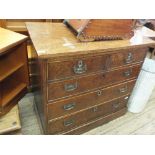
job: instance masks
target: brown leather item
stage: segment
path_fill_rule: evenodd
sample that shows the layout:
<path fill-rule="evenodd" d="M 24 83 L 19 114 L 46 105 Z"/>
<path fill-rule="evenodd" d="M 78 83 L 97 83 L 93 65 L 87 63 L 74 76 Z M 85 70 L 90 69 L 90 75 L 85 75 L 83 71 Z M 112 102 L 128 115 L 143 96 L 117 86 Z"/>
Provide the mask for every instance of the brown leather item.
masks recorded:
<path fill-rule="evenodd" d="M 36 80 L 35 80 L 38 87 L 35 92 L 35 101 L 45 134 L 81 134 L 103 124 L 108 122 L 125 114 L 127 110 L 126 105 L 137 78 L 146 54 L 150 47 L 155 47 L 155 42 L 145 37 L 142 42 L 138 44 L 136 43 L 132 43 L 128 40 L 103 41 L 82 43 L 73 34 L 63 23 L 59 24 L 39 23 L 27 23 L 27 27 L 31 38 L 36 50 L 36 55 L 37 65 L 34 65 L 34 71 L 36 67 L 39 72 Z"/>
<path fill-rule="evenodd" d="M 130 19 L 66 19 L 68 20 L 64 20 L 64 23 L 70 27 L 75 33 L 78 39 L 80 39 L 80 41 L 89 41 L 101 40 L 105 40 L 124 39 L 128 39 L 132 37 L 133 35 L 134 20 Z"/>

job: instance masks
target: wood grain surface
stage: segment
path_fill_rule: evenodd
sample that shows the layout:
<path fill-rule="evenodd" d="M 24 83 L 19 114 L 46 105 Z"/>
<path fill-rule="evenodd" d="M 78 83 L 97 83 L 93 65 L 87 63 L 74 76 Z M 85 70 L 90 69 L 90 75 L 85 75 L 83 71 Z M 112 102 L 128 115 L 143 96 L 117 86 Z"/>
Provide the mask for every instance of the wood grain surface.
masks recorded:
<path fill-rule="evenodd" d="M 0 117 L 0 134 L 4 134 L 17 130 L 21 129 L 21 126 L 19 114 L 19 109 L 17 104 L 11 111 L 4 116 Z"/>
<path fill-rule="evenodd" d="M 75 36 L 70 32 L 66 26 L 61 23 L 57 24 L 49 23 L 27 23 L 28 30 L 34 46 L 36 50 L 36 59 L 38 62 L 39 76 L 38 88 L 35 94 L 35 100 L 40 118 L 42 123 L 45 134 L 58 134 L 56 133 L 64 134 L 71 133 L 75 134 L 87 131 L 122 115 L 126 112 L 125 104 L 121 104 L 120 109 L 113 116 L 113 108 L 111 100 L 118 100 L 125 94 L 129 96 L 131 92 L 120 95 L 114 91 L 117 85 L 137 79 L 142 63 L 149 48 L 155 46 L 155 42 L 148 38 L 143 38 L 138 43 L 130 40 L 110 41 L 101 41 L 85 43 L 79 42 Z M 97 99 L 94 92 L 100 95 L 104 90 L 111 86 L 114 88 L 110 91 L 106 91 L 112 96 L 106 98 L 104 95 L 102 99 Z M 90 113 L 88 109 L 96 111 L 101 104 L 104 104 L 103 113 L 95 114 Z M 79 100 L 78 108 L 70 112 L 65 112 L 61 109 L 72 109 Z M 104 112 L 106 113 L 109 108 L 109 115 L 105 118 Z M 132 90 L 132 83 L 129 89 Z M 69 118 L 73 115 L 73 120 Z M 123 92 L 126 90 L 123 86 Z M 93 109 L 92 106 L 98 106 Z M 74 124 L 74 120 L 78 122 Z M 97 120 L 99 116 L 101 119 Z M 74 129 L 74 132 L 70 131 Z M 89 93 L 94 95 L 89 95 Z"/>
<path fill-rule="evenodd" d="M 27 28 L 30 35 L 33 43 L 35 47 L 37 53 L 40 57 L 41 58 L 46 58 L 59 57 L 75 55 L 75 54 L 78 55 L 93 54 L 95 50 L 95 54 L 102 53 L 104 53 L 112 50 L 127 49 L 134 47 L 144 47 L 147 45 L 149 46 L 154 45 L 154 41 L 148 38 L 144 38 L 139 42 L 130 42 L 130 40 L 126 40 L 108 41 L 98 41 L 94 42 L 82 43 L 79 41 L 77 39 L 71 31 L 69 31 L 67 27 L 62 23 L 37 23 L 30 22 L 26 23 Z"/>
<path fill-rule="evenodd" d="M 24 35 L 16 33 L 17 32 L 12 32 L 12 31 L 1 28 L 0 29 L 0 55 L 4 52 L 13 47 L 17 45 L 27 39 L 28 37 Z"/>

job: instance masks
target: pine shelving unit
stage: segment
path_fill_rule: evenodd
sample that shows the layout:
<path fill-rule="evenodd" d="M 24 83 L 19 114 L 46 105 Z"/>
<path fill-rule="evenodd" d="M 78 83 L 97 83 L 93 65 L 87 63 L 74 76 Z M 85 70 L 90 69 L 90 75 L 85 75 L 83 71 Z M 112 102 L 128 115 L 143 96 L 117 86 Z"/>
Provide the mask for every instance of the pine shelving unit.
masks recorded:
<path fill-rule="evenodd" d="M 27 88 L 29 84 L 28 67 L 27 45 L 26 43 L 27 37 L 24 35 L 19 34 L 6 29 L 0 28 L 0 116 L 6 114 L 13 106 L 17 104 L 20 99 L 24 96 L 27 91 Z"/>

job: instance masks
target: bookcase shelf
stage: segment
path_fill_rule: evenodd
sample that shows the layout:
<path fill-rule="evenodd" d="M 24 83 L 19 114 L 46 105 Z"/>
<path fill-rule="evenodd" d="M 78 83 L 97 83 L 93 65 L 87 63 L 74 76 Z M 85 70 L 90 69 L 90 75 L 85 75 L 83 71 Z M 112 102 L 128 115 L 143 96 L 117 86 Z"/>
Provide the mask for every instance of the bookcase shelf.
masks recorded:
<path fill-rule="evenodd" d="M 23 63 L 19 63 L 21 64 L 18 64 L 14 67 L 6 69 L 6 71 L 1 71 L 0 74 L 0 82 L 1 82 L 9 76 L 15 72 L 19 69 L 25 65 Z"/>
<path fill-rule="evenodd" d="M 4 115 L 5 114 L 15 105 L 16 105 L 26 92 L 27 88 L 29 84 L 28 65 L 27 46 L 26 41 L 27 37 L 23 35 L 0 28 L 0 40 L 3 40 L 3 44 L 0 44 L 0 116 Z"/>
<path fill-rule="evenodd" d="M 2 107 L 6 107 L 4 106 L 10 103 L 9 102 L 15 98 L 21 91 L 27 87 L 26 84 L 22 83 L 21 83 L 19 84 L 15 87 L 16 88 L 11 89 L 8 93 L 3 96 L 2 103 Z"/>

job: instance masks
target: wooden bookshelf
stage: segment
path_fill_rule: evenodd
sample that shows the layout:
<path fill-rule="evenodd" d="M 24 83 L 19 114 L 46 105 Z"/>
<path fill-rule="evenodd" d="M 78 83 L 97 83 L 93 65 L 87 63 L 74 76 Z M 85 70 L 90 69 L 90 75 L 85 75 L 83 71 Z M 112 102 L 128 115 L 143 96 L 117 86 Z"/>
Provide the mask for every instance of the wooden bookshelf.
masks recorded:
<path fill-rule="evenodd" d="M 6 20 L 5 19 L 1 19 L 0 22 L 0 27 L 6 28 Z"/>
<path fill-rule="evenodd" d="M 0 82 L 1 82 L 9 76 L 15 72 L 19 69 L 23 67 L 24 64 L 20 63 L 22 64 L 17 64 L 17 66 L 13 67 L 11 67 L 11 69 L 7 67 L 6 70 L 2 70 L 0 73 Z"/>
<path fill-rule="evenodd" d="M 27 37 L 23 35 L 1 28 L 0 29 L 0 40 L 4 40 L 3 41 L 0 45 L 0 116 L 5 114 L 16 105 L 26 92 L 29 84 L 28 60 L 27 51 L 27 45 L 26 43 Z"/>
<path fill-rule="evenodd" d="M 29 35 L 27 31 L 26 25 L 25 22 L 45 22 L 43 23 L 50 22 L 59 23 L 63 22 L 63 19 L 3 19 L 5 20 L 0 20 L 0 27 L 2 27 L 10 30 L 13 31 L 26 35 Z M 30 71 L 29 77 L 30 79 L 29 92 L 33 92 L 36 88 L 37 86 L 35 81 L 36 77 L 36 73 L 38 73 L 38 71 L 33 69 L 33 68 L 37 68 L 35 66 L 37 65 L 35 60 L 37 56 L 36 53 L 36 52 L 30 39 L 28 40 L 27 41 L 27 50 L 28 54 L 29 68 L 29 73 Z"/>
<path fill-rule="evenodd" d="M 9 89 L 11 90 L 7 92 L 9 93 L 7 93 L 3 96 L 2 103 L 2 107 L 5 107 L 10 101 L 11 103 L 11 99 L 12 100 L 23 90 L 27 87 L 25 83 L 19 83 L 17 86 L 11 89 Z"/>

